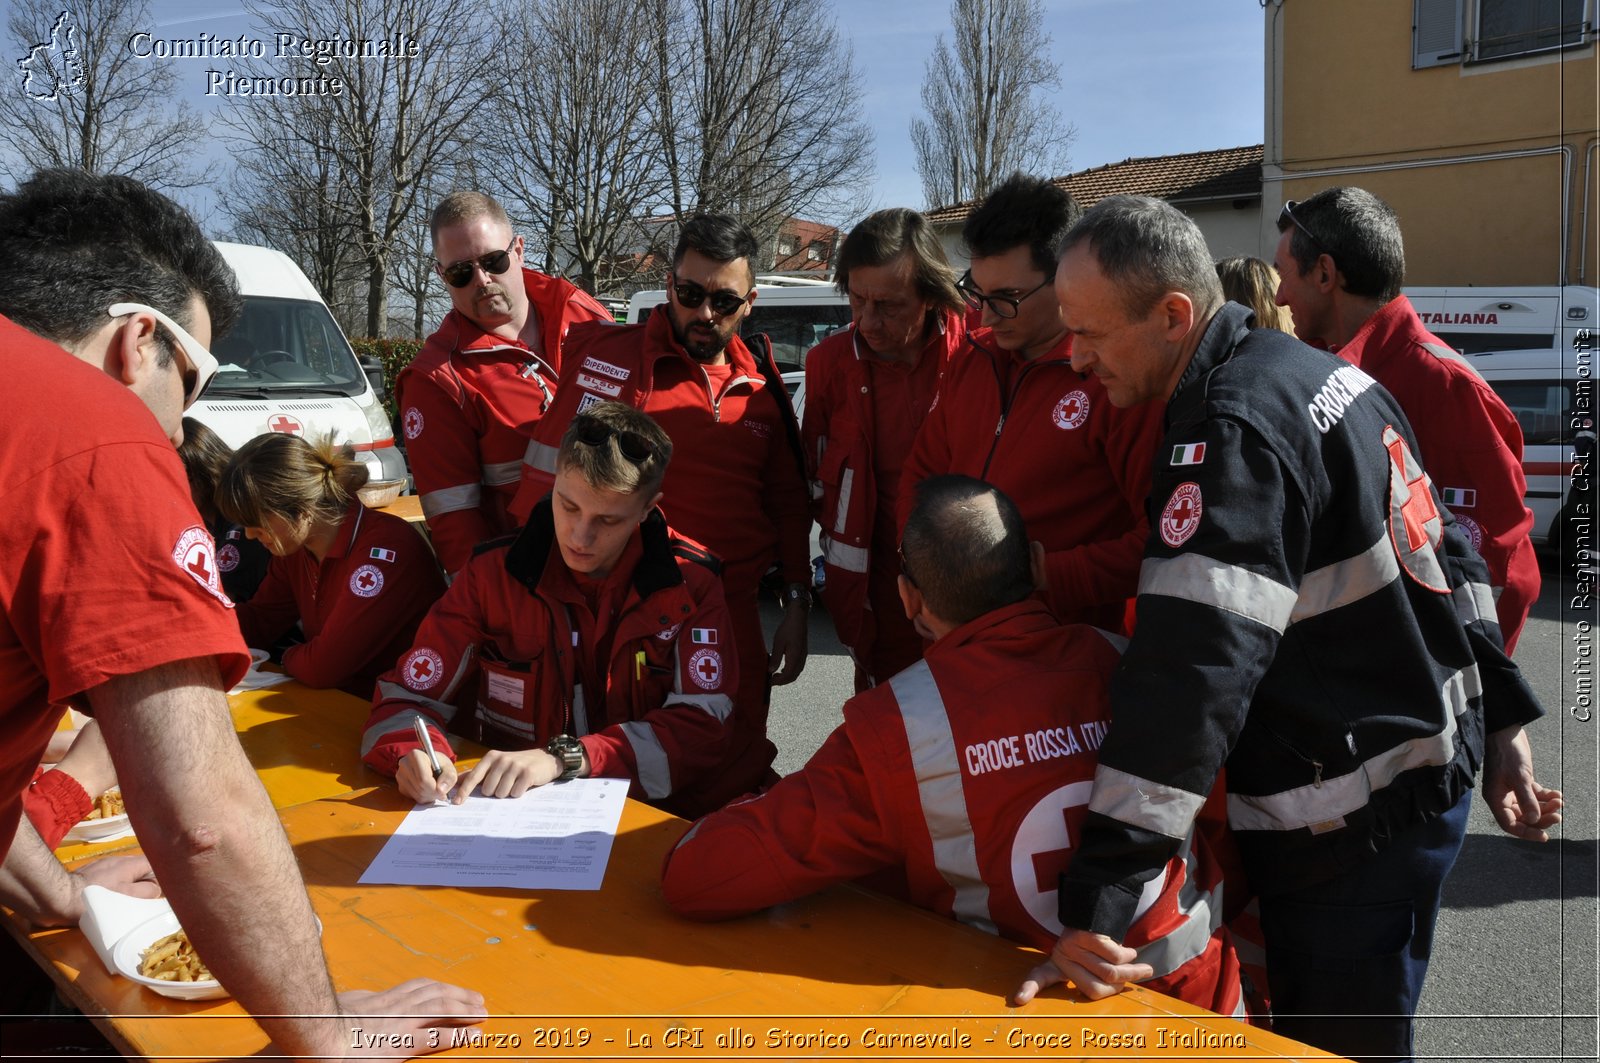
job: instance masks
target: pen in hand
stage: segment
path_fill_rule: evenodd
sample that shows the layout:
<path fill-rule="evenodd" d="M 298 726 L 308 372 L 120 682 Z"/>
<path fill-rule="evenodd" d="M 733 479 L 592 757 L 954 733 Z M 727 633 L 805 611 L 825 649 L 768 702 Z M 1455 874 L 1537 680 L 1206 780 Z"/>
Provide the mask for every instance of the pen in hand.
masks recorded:
<path fill-rule="evenodd" d="M 413 726 L 419 742 L 428 756 L 433 777 L 436 781 L 443 775 L 443 768 L 431 740 L 428 729 L 420 717 L 413 717 Z"/>

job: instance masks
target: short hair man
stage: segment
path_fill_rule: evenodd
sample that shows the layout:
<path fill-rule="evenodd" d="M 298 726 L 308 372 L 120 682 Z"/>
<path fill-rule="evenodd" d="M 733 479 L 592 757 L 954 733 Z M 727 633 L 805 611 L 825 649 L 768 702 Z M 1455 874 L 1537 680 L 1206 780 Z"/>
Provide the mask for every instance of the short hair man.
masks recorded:
<path fill-rule="evenodd" d="M 675 446 L 651 417 L 627 405 L 604 401 L 573 418 L 560 443 L 554 489 L 535 509 L 521 532 L 482 546 L 423 622 L 412 649 L 380 680 L 362 751 L 368 765 L 397 777 L 401 792 L 421 802 L 452 794 L 458 803 L 476 789 L 489 796 L 512 797 L 561 778 L 591 776 L 631 779 L 633 796 L 690 818 L 715 808 L 726 755 L 738 666 L 722 641 L 731 631 L 717 562 L 696 544 L 673 534 L 657 506 Z M 492 747 L 459 781 L 452 763 L 436 781 L 412 730 L 418 717 L 431 728 L 434 747 L 453 761 L 445 727 Z M 475 712 L 456 712 L 462 689 L 477 691 Z"/>
<path fill-rule="evenodd" d="M 1096 740 L 1107 722 L 1107 687 L 1119 656 L 1109 637 L 1084 625 L 1061 626 L 1033 596 L 1042 568 L 1043 549 L 1029 542 L 1020 514 L 1003 492 L 970 477 L 940 476 L 920 482 L 906 527 L 899 590 L 904 611 L 935 638 L 924 659 L 844 704 L 844 720 L 803 768 L 760 797 L 703 818 L 679 843 L 664 866 L 663 889 L 669 905 L 690 918 L 726 918 L 803 896 L 835 883 L 887 872 L 919 906 L 1047 951 L 1060 929 L 1055 910 L 1056 872 L 1076 840 L 1094 770 Z M 1241 1009 L 1237 960 L 1222 922 L 1220 876 L 1202 841 L 1174 853 L 1131 936 L 1163 967 L 1153 986 L 1226 1015 Z"/>
<path fill-rule="evenodd" d="M 524 267 L 524 238 L 514 234 L 508 215 L 495 200 L 478 191 L 449 194 L 435 209 L 431 225 L 436 270 L 451 297 L 452 310 L 395 382 L 396 400 L 409 461 L 439 561 L 450 574 L 464 566 L 476 544 L 514 530 L 516 523 L 508 513 L 531 428 L 550 407 L 561 364 L 561 341 L 570 326 L 579 321 L 612 321 L 611 314 L 595 299 L 567 281 Z"/>
<path fill-rule="evenodd" d="M 1229 820 L 1261 909 L 1276 1030 L 1339 1054 L 1362 1058 L 1410 1055 L 1412 1013 L 1426 968 L 1442 882 L 1463 841 L 1471 785 L 1487 740 L 1484 794 L 1504 830 L 1538 840 L 1559 817 L 1560 794 L 1537 786 L 1523 726 L 1543 712 L 1520 673 L 1503 653 L 1480 561 L 1437 501 L 1395 401 L 1365 373 L 1274 330 L 1248 328 L 1249 310 L 1224 301 L 1209 251 L 1194 221 L 1159 200 L 1117 195 L 1088 210 L 1066 239 L 1057 282 L 1078 368 L 1098 375 L 1119 406 L 1164 399 L 1168 433 L 1156 459 L 1151 500 L 1152 534 L 1141 572 L 1138 625 L 1112 688 L 1112 724 L 1103 742 L 1088 814 L 1060 892 L 1064 936 L 1020 996 L 1066 974 L 1090 995 L 1104 995 L 1138 974 L 1132 951 L 1120 946 L 1143 882 L 1170 858 L 1226 762 Z M 1340 970 L 1320 963 L 1336 939 Z"/>
<path fill-rule="evenodd" d="M 166 895 L 208 964 L 287 1055 L 343 1055 L 350 1025 L 329 982 L 311 912 L 290 847 L 235 734 L 223 690 L 245 672 L 249 659 L 219 580 L 212 541 L 195 510 L 172 440 L 181 438 L 181 415 L 217 367 L 206 347 L 240 312 L 233 274 L 191 218 L 175 204 L 128 177 L 43 171 L 0 200 L 0 370 L 72 405 L 73 417 L 48 403 L 17 403 L 0 434 L 0 609 L 0 839 L 11 843 L 24 786 L 65 702 L 91 707 L 119 772 L 130 815 Z M 481 997 L 439 982 L 416 982 L 360 1000 L 362 1013 L 393 1016 L 364 1024 L 373 1032 L 417 1037 L 438 1016 L 481 1015 Z M 75 885 L 27 828 L 17 844 L 54 906 L 74 922 L 82 903 Z"/>
<path fill-rule="evenodd" d="M 982 306 L 982 324 L 939 385 L 937 400 L 919 432 L 903 473 L 905 488 L 935 473 L 961 473 L 993 483 L 1016 501 L 1031 532 L 1046 548 L 1047 599 L 1062 621 L 1091 623 L 1114 632 L 1125 630 L 1125 608 L 1135 592 L 1139 562 L 1148 527 L 1144 513 L 1152 455 L 1160 435 L 1160 407 L 1120 410 L 1106 400 L 1104 385 L 1073 370 L 1070 359 L 1072 340 L 1062 322 L 1055 286 L 1057 244 L 1080 211 L 1067 192 L 1050 182 L 1018 174 L 1001 183 L 971 214 L 962 230 L 972 262 L 960 285 L 974 308 Z M 902 522 L 909 508 L 909 494 L 902 490 L 899 508 Z"/>
<path fill-rule="evenodd" d="M 1379 198 L 1359 187 L 1334 187 L 1283 208 L 1276 224 L 1281 233 L 1273 263 L 1281 276 L 1275 300 L 1290 309 L 1298 338 L 1331 351 L 1377 380 L 1397 399 L 1417 438 L 1419 457 L 1456 520 L 1488 566 L 1498 618 L 1508 654 L 1513 651 L 1542 581 L 1529 534 L 1534 516 L 1524 503 L 1523 440 L 1517 418 L 1466 360 L 1427 330 L 1401 289 L 1405 271 L 1402 235 L 1395 212 Z"/>
<path fill-rule="evenodd" d="M 667 303 L 655 308 L 643 323 L 613 328 L 578 326 L 571 332 L 555 407 L 534 431 L 514 512 L 522 516 L 551 489 L 560 435 L 576 414 L 607 398 L 633 405 L 652 415 L 674 442 L 674 460 L 664 483 L 662 509 L 672 528 L 704 545 L 721 560 L 739 673 L 733 742 L 737 768 L 728 771 L 725 799 L 740 795 L 766 778 L 775 749 L 765 736 L 769 687 L 796 679 L 806 657 L 810 576 L 808 504 L 788 398 L 768 351 L 752 352 L 737 334 L 756 297 L 753 264 L 759 246 L 748 228 L 726 215 L 697 215 L 683 224 L 667 279 Z M 761 627 L 758 596 L 759 582 L 776 560 L 784 584 L 784 613 L 768 651 Z"/>
<path fill-rule="evenodd" d="M 922 656 L 923 640 L 899 607 L 896 566 L 879 561 L 893 557 L 898 543 L 896 508 L 902 469 L 949 361 L 964 344 L 963 303 L 938 236 L 920 212 L 895 207 L 869 215 L 844 239 L 837 257 L 836 287 L 851 300 L 852 326 L 826 339 L 806 355 L 806 401 L 802 437 L 812 484 L 813 511 L 820 527 L 825 579 L 821 595 L 840 638 L 856 662 L 856 690 L 882 682 Z"/>

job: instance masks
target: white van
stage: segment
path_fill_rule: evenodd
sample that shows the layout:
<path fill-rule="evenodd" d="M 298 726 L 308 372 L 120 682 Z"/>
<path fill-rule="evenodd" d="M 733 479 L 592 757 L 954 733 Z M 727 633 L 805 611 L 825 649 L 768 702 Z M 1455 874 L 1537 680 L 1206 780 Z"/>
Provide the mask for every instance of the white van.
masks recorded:
<path fill-rule="evenodd" d="M 393 430 L 380 398 L 317 290 L 289 257 L 271 248 L 220 242 L 215 244 L 236 274 L 244 305 L 240 320 L 211 348 L 221 367 L 205 396 L 188 411 L 235 449 L 262 432 L 285 432 L 316 440 L 330 433 L 337 442 L 350 445 L 368 467 L 371 483 L 402 481 L 407 477 L 404 457 L 396 447 Z"/>
<path fill-rule="evenodd" d="M 772 343 L 774 358 L 792 395 L 798 381 L 803 379 L 804 357 L 817 343 L 850 322 L 849 300 L 836 290 L 831 281 L 762 275 L 757 278 L 757 298 L 741 327 L 741 336 L 765 333 Z M 651 308 L 666 301 L 666 290 L 649 290 L 636 293 L 630 300 L 626 320 L 630 323 L 641 321 Z"/>
<path fill-rule="evenodd" d="M 1408 287 L 1404 290 L 1427 329 L 1465 355 L 1516 350 L 1573 349 L 1581 331 L 1600 331 L 1600 289 L 1582 285 L 1527 287 Z"/>
<path fill-rule="evenodd" d="M 1580 431 L 1593 431 L 1596 415 L 1596 352 L 1591 343 L 1578 349 L 1523 350 L 1504 353 L 1486 353 L 1471 358 L 1470 362 L 1516 416 L 1524 437 L 1523 467 L 1526 480 L 1525 502 L 1534 515 L 1531 537 L 1535 545 L 1554 548 L 1559 541 L 1557 520 L 1574 480 L 1572 473 L 1575 439 Z"/>

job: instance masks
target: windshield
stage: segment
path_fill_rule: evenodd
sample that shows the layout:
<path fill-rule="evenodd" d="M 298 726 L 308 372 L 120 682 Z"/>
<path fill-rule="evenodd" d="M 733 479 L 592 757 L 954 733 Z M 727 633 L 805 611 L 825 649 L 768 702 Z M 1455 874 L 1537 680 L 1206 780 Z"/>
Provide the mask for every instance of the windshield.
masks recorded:
<path fill-rule="evenodd" d="M 366 380 L 346 341 L 325 305 L 312 301 L 246 296 L 241 320 L 212 349 L 221 367 L 208 394 L 271 392 L 333 392 L 355 397 L 365 390 Z"/>

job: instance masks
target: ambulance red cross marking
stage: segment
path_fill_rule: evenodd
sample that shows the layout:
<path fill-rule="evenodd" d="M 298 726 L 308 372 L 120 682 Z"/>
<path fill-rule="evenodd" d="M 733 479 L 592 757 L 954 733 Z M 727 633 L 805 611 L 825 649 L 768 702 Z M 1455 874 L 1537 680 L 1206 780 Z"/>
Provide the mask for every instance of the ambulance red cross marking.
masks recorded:
<path fill-rule="evenodd" d="M 1420 475 L 1415 479 L 1406 481 L 1409 498 L 1402 504 L 1401 511 L 1407 533 L 1409 549 L 1414 552 L 1428 542 L 1426 523 L 1439 517 L 1439 512 L 1433 501 L 1424 476 Z M 1387 445 L 1394 466 L 1404 474 L 1407 449 L 1403 440 L 1395 439 Z"/>
<path fill-rule="evenodd" d="M 1036 878 L 1036 888 L 1041 892 L 1048 892 L 1056 890 L 1059 884 L 1059 875 L 1065 872 L 1070 861 L 1070 840 L 1068 845 L 1060 849 L 1033 854 L 1032 861 Z M 1061 814 L 1064 826 L 1067 825 L 1067 809 L 1063 808 Z"/>
<path fill-rule="evenodd" d="M 291 434 L 299 434 L 303 427 L 298 420 L 283 414 L 277 414 L 269 420 L 268 427 L 272 432 Z"/>

